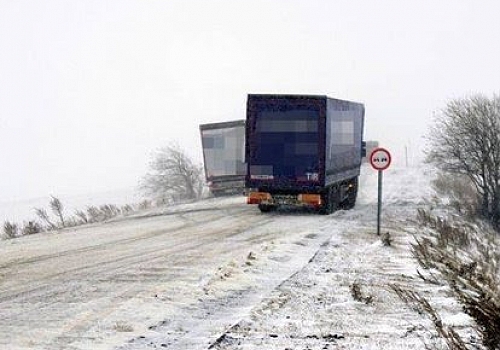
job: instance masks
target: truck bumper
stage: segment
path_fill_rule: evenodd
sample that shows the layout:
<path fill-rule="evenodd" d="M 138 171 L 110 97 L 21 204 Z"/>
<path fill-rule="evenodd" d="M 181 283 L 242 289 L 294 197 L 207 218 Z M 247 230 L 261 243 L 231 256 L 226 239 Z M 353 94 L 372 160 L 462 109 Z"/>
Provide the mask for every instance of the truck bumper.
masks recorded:
<path fill-rule="evenodd" d="M 266 192 L 249 192 L 247 198 L 247 204 L 254 204 L 277 205 L 304 206 L 311 206 L 317 208 L 321 207 L 322 202 L 320 194 L 309 194 L 287 195 L 272 195 Z"/>

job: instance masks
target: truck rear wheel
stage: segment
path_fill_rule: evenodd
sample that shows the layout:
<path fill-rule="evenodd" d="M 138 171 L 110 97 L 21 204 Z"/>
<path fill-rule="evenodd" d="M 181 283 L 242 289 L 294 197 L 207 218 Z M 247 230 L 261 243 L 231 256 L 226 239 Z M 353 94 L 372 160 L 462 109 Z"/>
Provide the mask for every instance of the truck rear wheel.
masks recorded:
<path fill-rule="evenodd" d="M 326 191 L 322 194 L 322 199 L 323 203 L 319 210 L 319 213 L 323 215 L 328 215 L 334 212 L 338 207 L 338 188 L 335 186 L 330 186 L 332 187 L 328 187 Z"/>
<path fill-rule="evenodd" d="M 356 177 L 351 180 L 350 186 L 351 185 L 353 186 L 349 188 L 347 195 L 347 197 L 341 204 L 341 208 L 345 210 L 349 210 L 353 208 L 354 208 L 356 202 L 358 189 L 358 177 Z"/>

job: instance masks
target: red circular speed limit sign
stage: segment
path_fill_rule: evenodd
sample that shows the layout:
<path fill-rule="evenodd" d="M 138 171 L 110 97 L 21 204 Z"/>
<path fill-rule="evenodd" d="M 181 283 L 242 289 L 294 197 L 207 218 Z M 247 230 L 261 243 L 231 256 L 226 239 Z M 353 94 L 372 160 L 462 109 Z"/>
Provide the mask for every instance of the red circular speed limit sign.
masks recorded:
<path fill-rule="evenodd" d="M 375 170 L 384 170 L 388 168 L 390 166 L 391 162 L 391 156 L 388 150 L 387 150 L 383 148 L 376 148 L 371 152 L 370 157 L 370 163 Z"/>

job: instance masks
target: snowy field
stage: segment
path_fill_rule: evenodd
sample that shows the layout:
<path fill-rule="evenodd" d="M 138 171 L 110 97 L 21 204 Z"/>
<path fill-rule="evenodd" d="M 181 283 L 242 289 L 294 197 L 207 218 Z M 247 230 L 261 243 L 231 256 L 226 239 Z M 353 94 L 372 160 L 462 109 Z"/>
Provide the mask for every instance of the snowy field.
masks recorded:
<path fill-rule="evenodd" d="M 198 203 L 153 210 L 106 223 L 0 242 L 0 349 L 104 349 L 127 350 L 150 349 L 267 349 L 271 350 L 356 349 L 424 349 L 432 328 L 429 320 L 401 302 L 388 286 L 393 282 L 408 286 L 440 301 L 436 307 L 445 317 L 443 321 L 466 329 L 469 321 L 441 287 L 424 285 L 416 274 L 416 262 L 410 257 L 409 244 L 418 228 L 414 220 L 417 208 L 422 207 L 430 196 L 429 182 L 434 173 L 426 168 L 391 168 L 384 172 L 384 200 L 382 232 L 389 232 L 394 241 L 391 246 L 384 246 L 376 231 L 377 173 L 365 164 L 362 170 L 358 203 L 354 209 L 323 216 L 296 210 L 261 214 L 255 206 L 246 205 L 243 197 L 206 200 Z M 351 291 L 353 285 L 358 285 L 365 301 L 355 301 Z"/>

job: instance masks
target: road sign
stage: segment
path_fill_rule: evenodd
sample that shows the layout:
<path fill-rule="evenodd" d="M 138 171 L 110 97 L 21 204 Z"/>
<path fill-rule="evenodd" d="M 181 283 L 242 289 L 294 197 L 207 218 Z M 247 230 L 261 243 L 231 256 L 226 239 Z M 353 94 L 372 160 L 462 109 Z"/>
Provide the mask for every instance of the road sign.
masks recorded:
<path fill-rule="evenodd" d="M 381 218 L 382 198 L 382 176 L 383 170 L 387 169 L 390 165 L 391 161 L 391 156 L 388 150 L 381 148 L 375 148 L 370 155 L 370 163 L 375 170 L 378 170 L 378 194 L 377 217 L 377 235 L 380 235 Z"/>
<path fill-rule="evenodd" d="M 377 170 L 381 171 L 386 169 L 390 166 L 391 162 L 391 155 L 388 150 L 387 150 L 383 148 L 376 148 L 371 152 L 370 157 L 370 163 L 375 170 Z"/>

